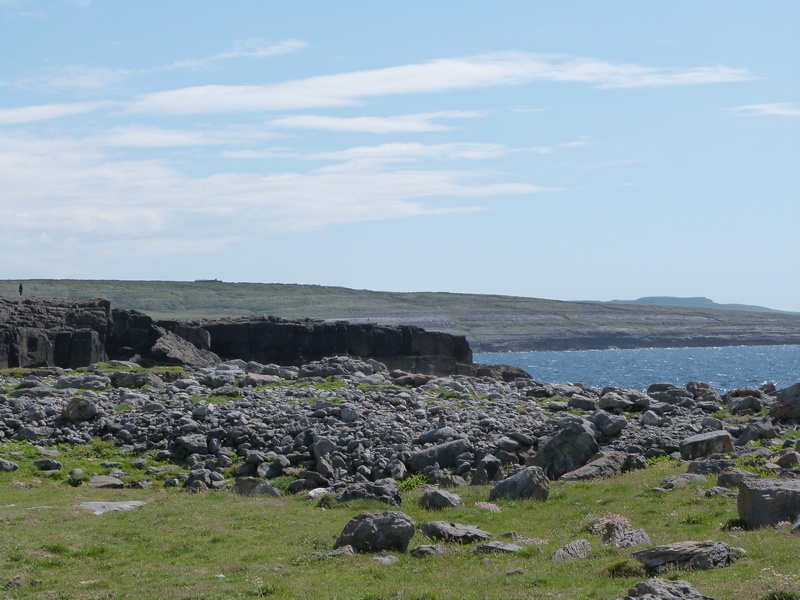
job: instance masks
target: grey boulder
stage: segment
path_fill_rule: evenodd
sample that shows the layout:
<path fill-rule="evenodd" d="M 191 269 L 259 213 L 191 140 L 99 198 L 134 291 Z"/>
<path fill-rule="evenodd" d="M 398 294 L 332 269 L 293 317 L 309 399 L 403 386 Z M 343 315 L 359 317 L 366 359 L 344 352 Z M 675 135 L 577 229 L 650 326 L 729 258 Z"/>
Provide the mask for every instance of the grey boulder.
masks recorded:
<path fill-rule="evenodd" d="M 800 419 L 800 381 L 792 386 L 776 391 L 776 402 L 771 406 L 770 415 L 775 418 L 781 420 Z"/>
<path fill-rule="evenodd" d="M 446 508 L 451 508 L 459 506 L 462 501 L 459 495 L 442 490 L 433 490 L 425 493 L 420 499 L 420 506 L 429 510 L 440 510 Z"/>
<path fill-rule="evenodd" d="M 670 581 L 659 578 L 654 578 L 644 582 L 640 582 L 631 587 L 628 592 L 628 595 L 620 600 L 713 600 L 713 598 L 704 595 L 697 591 L 692 585 L 685 581 L 681 580 Z"/>
<path fill-rule="evenodd" d="M 680 451 L 681 457 L 685 460 L 694 459 L 715 454 L 728 454 L 734 451 L 733 439 L 729 432 L 719 430 L 707 433 L 703 433 L 688 437 L 680 442 Z"/>
<path fill-rule="evenodd" d="M 549 479 L 556 480 L 566 473 L 574 470 L 586 464 L 599 450 L 599 446 L 589 426 L 583 422 L 570 422 L 555 435 L 548 440 L 533 459 L 532 466 L 540 467 Z"/>
<path fill-rule="evenodd" d="M 498 498 L 511 500 L 524 499 L 533 499 L 541 501 L 547 500 L 549 493 L 549 481 L 543 470 L 540 467 L 534 466 L 532 467 L 527 467 L 503 480 L 492 488 L 490 492 L 490 500 L 498 499 Z"/>
<path fill-rule="evenodd" d="M 551 557 L 552 562 L 560 563 L 587 559 L 591 551 L 591 545 L 586 539 L 578 539 L 567 544 L 555 552 Z"/>
<path fill-rule="evenodd" d="M 618 451 L 609 450 L 600 452 L 585 465 L 562 476 L 561 481 L 574 481 L 590 479 L 599 479 L 608 478 L 620 474 L 623 470 L 626 460 L 626 455 Z"/>
<path fill-rule="evenodd" d="M 344 502 L 359 499 L 371 499 L 380 501 L 392 506 L 399 506 L 402 502 L 401 492 L 396 482 L 390 478 L 386 478 L 373 482 L 367 482 L 351 484 L 340 491 L 337 495 L 337 501 Z"/>
<path fill-rule="evenodd" d="M 775 525 L 782 521 L 793 522 L 800 514 L 800 479 L 759 479 L 745 478 L 740 483 L 737 503 L 739 516 L 750 528 L 756 528 L 768 525 Z"/>
<path fill-rule="evenodd" d="M 406 552 L 409 543 L 415 532 L 415 526 L 411 517 L 404 513 L 395 511 L 387 511 L 376 514 L 364 514 L 356 516 L 348 522 L 335 544 L 335 549 L 350 545 L 358 552 L 378 552 L 394 550 Z"/>
<path fill-rule="evenodd" d="M 633 553 L 633 557 L 641 563 L 650 572 L 663 572 L 671 568 L 704 570 L 729 566 L 735 561 L 742 552 L 738 549 L 734 548 L 723 542 L 707 541 L 700 542 L 692 541 L 686 541 L 651 548 Z"/>
<path fill-rule="evenodd" d="M 441 521 L 435 521 L 424 524 L 421 529 L 422 533 L 432 539 L 465 544 L 486 540 L 490 537 L 490 534 L 473 525 L 466 525 Z"/>
<path fill-rule="evenodd" d="M 281 492 L 262 479 L 254 477 L 237 478 L 233 488 L 234 492 L 244 496 L 257 497 L 281 497 Z"/>

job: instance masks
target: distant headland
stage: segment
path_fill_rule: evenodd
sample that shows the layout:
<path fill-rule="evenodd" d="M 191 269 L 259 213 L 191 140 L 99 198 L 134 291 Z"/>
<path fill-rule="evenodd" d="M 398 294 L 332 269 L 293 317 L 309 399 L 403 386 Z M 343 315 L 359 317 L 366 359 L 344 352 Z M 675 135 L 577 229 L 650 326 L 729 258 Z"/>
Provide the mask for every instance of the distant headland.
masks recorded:
<path fill-rule="evenodd" d="M 386 326 L 409 325 L 465 337 L 474 352 L 487 352 L 660 347 L 689 347 L 745 345 L 800 344 L 800 314 L 740 305 L 720 305 L 704 298 L 685 299 L 664 297 L 644 298 L 635 301 L 569 302 L 509 296 L 426 292 L 412 293 L 382 292 L 313 285 L 285 284 L 231 283 L 212 279 L 189 282 L 98 280 L 23 280 L 25 297 L 38 296 L 72 299 L 107 298 L 116 308 L 142 311 L 156 320 L 181 320 L 271 316 L 293 320 L 308 318 L 332 322 L 337 320 Z M 0 281 L 0 296 L 18 299 L 19 280 Z"/>

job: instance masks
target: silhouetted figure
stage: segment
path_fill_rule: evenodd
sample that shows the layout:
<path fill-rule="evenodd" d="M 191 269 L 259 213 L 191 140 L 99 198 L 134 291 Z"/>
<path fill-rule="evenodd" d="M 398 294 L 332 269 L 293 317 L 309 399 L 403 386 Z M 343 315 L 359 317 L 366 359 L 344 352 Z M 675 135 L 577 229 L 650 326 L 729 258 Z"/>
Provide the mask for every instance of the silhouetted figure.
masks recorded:
<path fill-rule="evenodd" d="M 23 292 L 23 286 L 22 282 L 19 286 L 19 295 L 22 296 Z"/>

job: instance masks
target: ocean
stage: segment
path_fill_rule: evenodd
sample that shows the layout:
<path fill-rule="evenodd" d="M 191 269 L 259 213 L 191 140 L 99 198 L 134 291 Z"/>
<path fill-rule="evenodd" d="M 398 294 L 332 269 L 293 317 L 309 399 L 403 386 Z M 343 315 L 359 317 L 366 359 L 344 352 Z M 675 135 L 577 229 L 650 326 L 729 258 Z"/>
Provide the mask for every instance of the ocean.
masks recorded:
<path fill-rule="evenodd" d="M 475 363 L 512 365 L 524 369 L 537 381 L 551 383 L 584 383 L 598 389 L 610 386 L 644 391 L 651 383 L 667 382 L 682 385 L 692 380 L 707 382 L 721 392 L 747 386 L 758 386 L 769 381 L 774 382 L 779 389 L 800 382 L 800 345 L 778 345 L 774 346 L 738 346 L 728 347 L 644 349 L 490 353 L 476 353 L 473 358 Z"/>

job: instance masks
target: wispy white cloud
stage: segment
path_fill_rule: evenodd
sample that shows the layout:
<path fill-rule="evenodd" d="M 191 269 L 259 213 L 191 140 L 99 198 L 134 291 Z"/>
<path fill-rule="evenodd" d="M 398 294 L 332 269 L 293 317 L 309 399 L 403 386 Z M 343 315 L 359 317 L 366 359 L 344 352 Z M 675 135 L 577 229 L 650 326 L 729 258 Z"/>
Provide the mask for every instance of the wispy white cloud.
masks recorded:
<path fill-rule="evenodd" d="M 210 66 L 224 61 L 244 58 L 257 59 L 283 55 L 303 49 L 308 45 L 301 40 L 291 39 L 269 44 L 260 39 L 254 39 L 235 43 L 233 49 L 207 57 L 188 59 L 148 68 L 113 68 L 79 65 L 64 65 L 27 76 L 13 83 L 14 87 L 25 89 L 56 89 L 63 90 L 72 89 L 97 90 L 115 86 L 133 77 L 185 69 L 198 69 Z"/>
<path fill-rule="evenodd" d="M 363 103 L 366 98 L 389 95 L 433 93 L 485 87 L 513 85 L 535 81 L 547 81 L 585 83 L 603 88 L 663 87 L 745 81 L 755 78 L 748 70 L 722 66 L 679 69 L 652 67 L 633 64 L 617 64 L 595 59 L 513 52 L 503 52 L 456 59 L 438 59 L 422 63 L 364 71 L 356 71 L 259 86 L 235 86 L 213 85 L 184 88 L 141 95 L 130 103 L 129 111 L 165 114 L 203 114 L 244 111 L 268 111 L 351 106 Z"/>
<path fill-rule="evenodd" d="M 90 102 L 38 105 L 16 108 L 0 109 L 0 125 L 11 125 L 35 122 L 88 113 L 103 109 L 111 106 L 115 103 L 105 101 L 100 102 Z"/>
<path fill-rule="evenodd" d="M 60 67 L 45 75 L 29 78 L 21 83 L 20 87 L 45 86 L 57 89 L 101 89 L 120 84 L 138 71 L 131 69 L 114 69 L 99 67 L 90 67 L 78 65 L 71 65 Z"/>
<path fill-rule="evenodd" d="M 596 143 L 590 140 L 577 140 L 549 146 L 538 146 L 523 148 L 512 148 L 502 144 L 486 143 L 456 143 L 426 144 L 415 142 L 389 143 L 372 146 L 362 146 L 333 151 L 304 153 L 290 147 L 275 147 L 264 150 L 239 150 L 221 152 L 222 157 L 237 159 L 272 159 L 277 158 L 319 161 L 335 161 L 339 163 L 335 168 L 339 169 L 421 161 L 437 160 L 441 161 L 464 160 L 489 160 L 519 153 L 549 154 L 561 150 L 584 147 Z"/>
<path fill-rule="evenodd" d="M 765 103 L 761 104 L 746 105 L 725 109 L 730 113 L 740 116 L 752 117 L 757 116 L 800 117 L 800 103 Z"/>
<path fill-rule="evenodd" d="M 298 51 L 307 47 L 306 41 L 291 39 L 269 44 L 265 44 L 264 40 L 257 38 L 237 42 L 233 49 L 207 57 L 177 61 L 164 66 L 159 70 L 170 70 L 188 68 L 201 68 L 217 62 L 242 58 L 263 58 L 282 55 Z"/>
<path fill-rule="evenodd" d="M 310 129 L 343 132 L 356 132 L 381 134 L 403 132 L 433 132 L 450 130 L 452 127 L 434 122 L 439 119 L 458 119 L 479 117 L 482 113 L 475 111 L 442 111 L 438 112 L 411 114 L 383 117 L 368 116 L 362 117 L 335 117 L 323 115 L 301 115 L 282 117 L 268 121 L 269 126 L 292 129 Z"/>
<path fill-rule="evenodd" d="M 169 129 L 139 125 L 117 127 L 103 132 L 94 137 L 92 141 L 102 146 L 153 148 L 239 144 L 268 139 L 276 136 L 275 134 L 252 127 L 232 127 L 220 129 L 197 129 L 191 130 Z"/>
<path fill-rule="evenodd" d="M 90 247 L 120 252 L 133 245 L 145 256 L 166 253 L 200 253 L 271 233 L 314 230 L 337 224 L 473 212 L 481 208 L 470 199 L 497 198 L 538 193 L 549 190 L 523 182 L 498 181 L 479 170 L 406 167 L 383 168 L 380 161 L 357 168 L 346 167 L 354 158 L 371 154 L 406 155 L 409 161 L 437 155 L 441 158 L 476 158 L 501 154 L 505 149 L 491 145 L 455 145 L 450 147 L 357 149 L 326 157 L 342 168 L 325 167 L 308 172 L 285 170 L 274 173 L 221 171 L 203 177 L 185 173 L 166 160 L 124 160 L 109 152 L 95 139 L 88 140 L 39 138 L 21 134 L 0 132 L 0 204 L 6 224 L 14 222 L 14 228 L 3 226 L 0 259 L 36 242 L 39 257 L 50 252 L 73 253 L 76 259 Z M 165 136 L 168 143 L 170 131 L 154 133 Z"/>
<path fill-rule="evenodd" d="M 434 144 L 408 143 L 390 143 L 373 146 L 356 147 L 338 151 L 306 154 L 306 158 L 314 160 L 333 160 L 348 161 L 356 159 L 374 159 L 381 162 L 408 161 L 423 159 L 434 159 L 443 160 L 466 159 L 476 160 L 501 157 L 513 152 L 506 146 L 501 144 L 481 143 L 456 143 Z"/>

